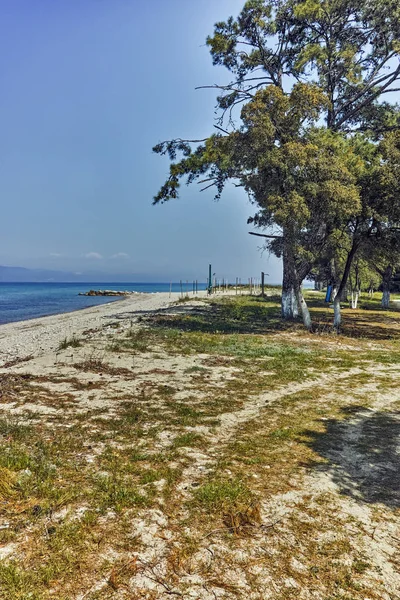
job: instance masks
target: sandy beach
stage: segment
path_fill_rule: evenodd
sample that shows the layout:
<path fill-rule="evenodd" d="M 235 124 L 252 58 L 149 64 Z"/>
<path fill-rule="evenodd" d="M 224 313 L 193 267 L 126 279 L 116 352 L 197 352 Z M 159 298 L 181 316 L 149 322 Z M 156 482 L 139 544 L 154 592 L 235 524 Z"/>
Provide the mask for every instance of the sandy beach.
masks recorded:
<path fill-rule="evenodd" d="M 119 320 L 126 325 L 130 320 L 134 320 L 143 312 L 154 311 L 164 308 L 179 299 L 180 293 L 134 294 L 120 300 L 71 312 L 0 325 L 0 367 L 6 363 L 31 356 L 33 357 L 56 351 L 63 339 L 73 336 L 80 336 L 85 330 L 97 330 L 114 321 Z M 198 297 L 202 296 L 206 292 L 199 292 Z"/>

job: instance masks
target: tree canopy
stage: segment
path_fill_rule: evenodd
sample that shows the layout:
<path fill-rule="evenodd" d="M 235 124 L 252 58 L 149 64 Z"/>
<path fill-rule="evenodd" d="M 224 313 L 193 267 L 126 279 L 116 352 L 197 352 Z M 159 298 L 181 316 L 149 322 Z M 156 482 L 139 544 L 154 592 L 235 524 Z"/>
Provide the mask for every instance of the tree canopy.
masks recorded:
<path fill-rule="evenodd" d="M 220 197 L 228 180 L 243 188 L 257 209 L 248 221 L 260 228 L 275 228 L 276 234 L 266 234 L 268 248 L 283 259 L 282 315 L 290 318 L 301 308 L 305 325 L 311 328 L 308 311 L 301 293 L 301 281 L 315 269 L 331 267 L 331 276 L 338 290 L 335 306 L 335 327 L 340 328 L 340 301 L 349 278 L 355 256 L 366 248 L 372 238 L 382 246 L 397 237 L 400 218 L 399 184 L 400 166 L 400 109 L 384 99 L 400 85 L 400 8 L 395 1 L 347 0 L 248 0 L 238 17 L 216 24 L 212 35 L 207 40 L 214 64 L 225 66 L 233 77 L 230 84 L 209 86 L 218 90 L 216 132 L 203 140 L 169 140 L 155 145 L 154 152 L 168 155 L 171 161 L 169 176 L 154 199 L 155 204 L 177 197 L 182 179 L 188 184 L 198 181 L 204 189 L 214 187 L 216 199 Z"/>

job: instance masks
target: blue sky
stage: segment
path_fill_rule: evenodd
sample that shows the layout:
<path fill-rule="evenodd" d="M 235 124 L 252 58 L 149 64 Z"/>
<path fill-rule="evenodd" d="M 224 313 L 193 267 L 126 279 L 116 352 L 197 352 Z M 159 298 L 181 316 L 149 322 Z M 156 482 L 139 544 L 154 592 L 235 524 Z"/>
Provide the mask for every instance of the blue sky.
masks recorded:
<path fill-rule="evenodd" d="M 260 242 L 247 234 L 246 218 L 254 211 L 241 190 L 229 189 L 218 203 L 214 201 L 212 192 L 199 192 L 198 187 L 182 188 L 180 199 L 157 207 L 151 205 L 152 198 L 167 175 L 168 160 L 152 154 L 151 148 L 159 141 L 176 137 L 202 137 L 212 132 L 215 98 L 213 90 L 195 90 L 196 86 L 226 81 L 227 72 L 213 66 L 205 41 L 215 22 L 237 14 L 242 6 L 242 0 L 0 0 L 0 70 L 2 93 L 0 97 L 0 192 L 2 200 L 0 247 L 0 264 L 6 265 L 65 270 L 83 273 L 97 271 L 110 280 L 113 274 L 126 274 L 128 280 L 159 280 L 205 278 L 209 261 L 220 277 L 257 277 L 262 269 L 269 273 L 271 281 L 280 281 L 279 261 L 259 252 Z"/>

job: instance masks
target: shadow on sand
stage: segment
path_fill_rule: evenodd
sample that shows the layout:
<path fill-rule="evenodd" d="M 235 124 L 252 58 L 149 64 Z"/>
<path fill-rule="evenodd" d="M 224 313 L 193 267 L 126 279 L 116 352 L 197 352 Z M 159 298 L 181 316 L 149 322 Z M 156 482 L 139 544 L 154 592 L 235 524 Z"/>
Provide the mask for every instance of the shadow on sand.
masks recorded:
<path fill-rule="evenodd" d="M 348 417 L 344 420 L 329 420 L 324 422 L 326 429 L 322 434 L 311 431 L 304 432 L 308 437 L 308 445 L 323 458 L 327 460 L 325 464 L 315 463 L 309 466 L 329 473 L 342 494 L 367 503 L 381 503 L 393 509 L 400 507 L 400 412 L 377 412 L 358 407 L 348 407 L 343 409 L 343 413 Z"/>

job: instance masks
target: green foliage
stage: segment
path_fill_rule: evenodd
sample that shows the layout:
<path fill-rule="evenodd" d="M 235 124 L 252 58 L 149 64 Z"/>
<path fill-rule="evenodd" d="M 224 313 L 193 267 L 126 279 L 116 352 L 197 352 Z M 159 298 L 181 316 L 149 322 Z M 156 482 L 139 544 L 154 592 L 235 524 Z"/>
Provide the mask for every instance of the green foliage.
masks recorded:
<path fill-rule="evenodd" d="M 260 227 L 278 226 L 282 234 L 266 244 L 269 250 L 284 259 L 284 285 L 295 290 L 305 316 L 304 305 L 299 294 L 301 281 L 305 276 L 323 272 L 326 280 L 334 282 L 342 293 L 347 283 L 355 257 L 362 254 L 373 237 L 376 246 L 397 248 L 398 224 L 400 220 L 399 182 L 400 169 L 398 132 L 386 134 L 400 126 L 400 111 L 396 105 L 382 101 L 383 95 L 396 89 L 400 76 L 400 10 L 397 2 L 378 0 L 373 4 L 367 0 L 248 0 L 236 20 L 232 17 L 215 25 L 214 34 L 207 39 L 214 65 L 224 65 L 233 77 L 229 85 L 218 86 L 219 133 L 211 135 L 195 147 L 192 142 L 179 139 L 160 143 L 154 148 L 155 152 L 168 155 L 172 162 L 169 177 L 153 200 L 155 204 L 177 197 L 182 179 L 188 184 L 198 181 L 205 182 L 203 189 L 214 187 L 216 199 L 220 197 L 227 181 L 243 188 L 257 208 L 249 222 Z"/>
<path fill-rule="evenodd" d="M 393 59 L 400 54 L 400 10 L 396 0 L 379 0 L 372 4 L 367 0 L 334 0 L 255 0 L 246 3 L 236 20 L 232 16 L 225 22 L 215 24 L 214 35 L 207 38 L 214 65 L 224 65 L 234 77 L 231 85 L 221 87 L 222 93 L 218 100 L 218 106 L 223 111 L 233 106 L 239 101 L 247 101 L 250 95 L 261 86 L 271 84 L 287 89 L 292 85 L 292 81 L 307 78 L 317 82 L 329 100 L 325 113 L 328 127 L 336 129 L 353 124 L 360 119 L 370 130 L 372 118 L 382 125 L 390 120 L 389 114 L 393 112 L 389 104 L 382 110 L 377 101 L 379 94 L 395 87 L 400 75 L 400 70 Z"/>

